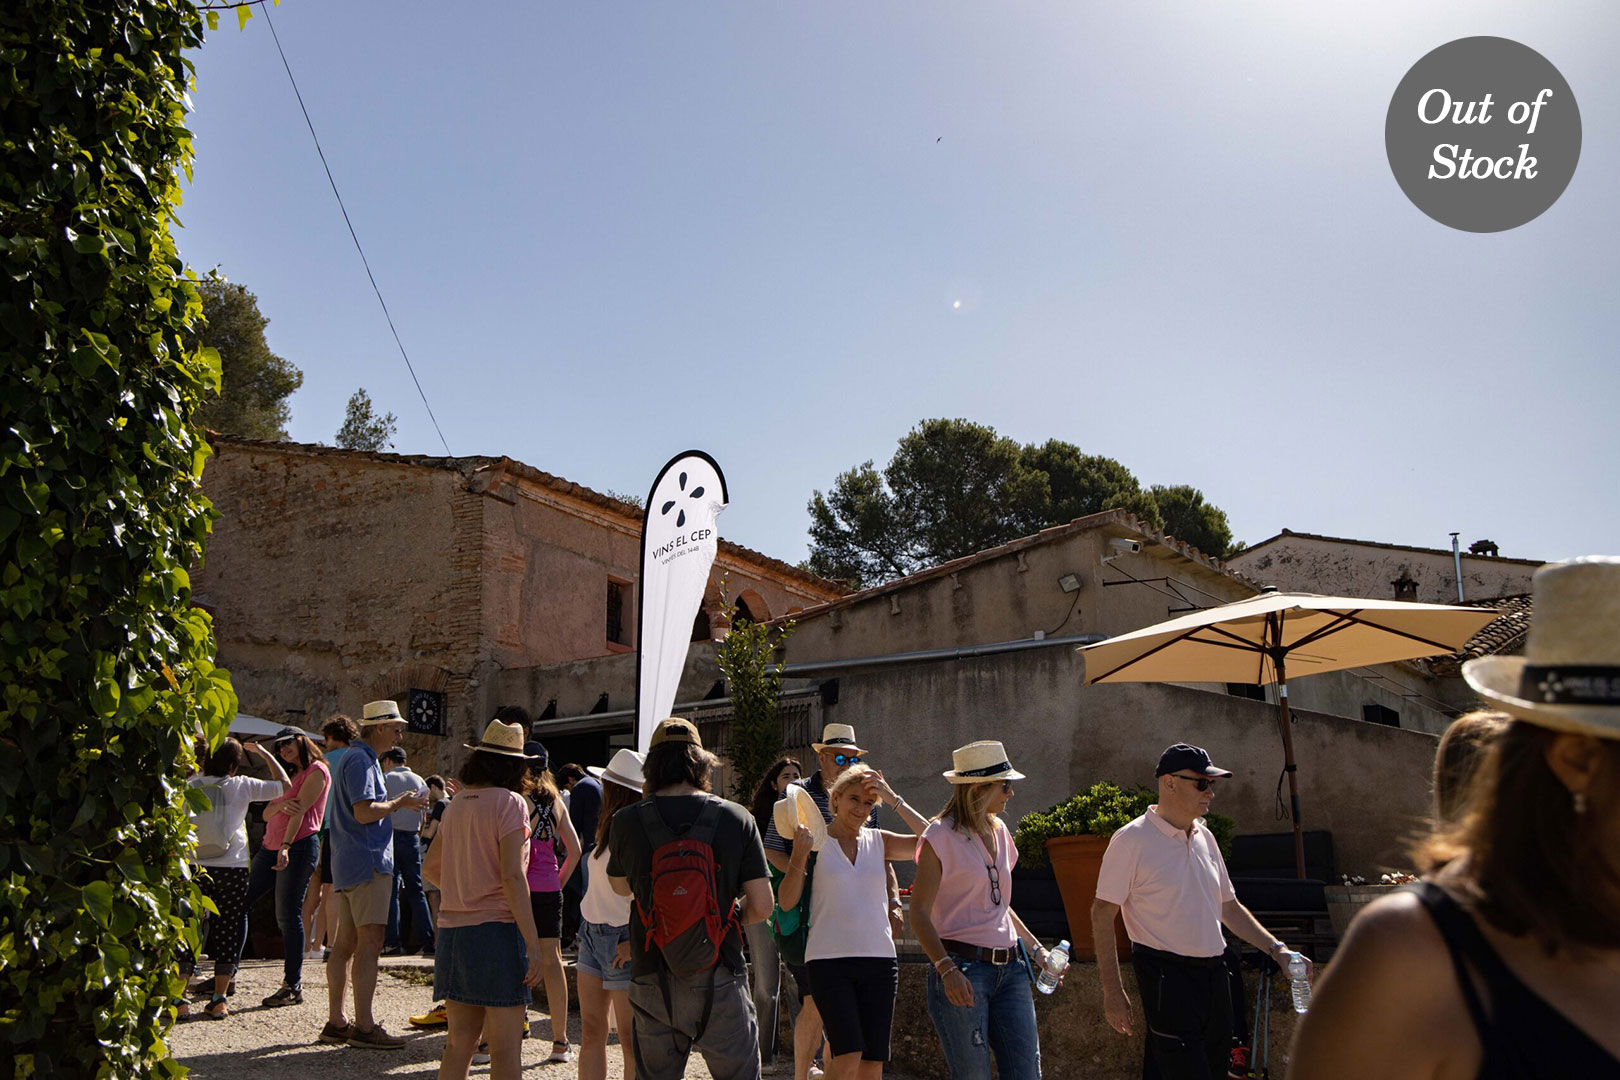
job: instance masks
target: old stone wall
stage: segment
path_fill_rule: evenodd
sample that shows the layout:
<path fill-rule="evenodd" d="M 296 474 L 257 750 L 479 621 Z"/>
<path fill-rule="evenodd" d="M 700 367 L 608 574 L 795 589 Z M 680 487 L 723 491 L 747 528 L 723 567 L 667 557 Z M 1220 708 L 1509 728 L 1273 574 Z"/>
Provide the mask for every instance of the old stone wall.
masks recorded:
<path fill-rule="evenodd" d="M 1398 598 L 1393 583 L 1405 579 L 1416 583 L 1416 594 L 1406 598 L 1428 603 L 1457 603 L 1457 569 L 1450 551 L 1351 542 L 1291 534 L 1286 534 L 1231 557 L 1229 566 L 1255 580 L 1288 591 L 1388 599 Z M 1530 592 L 1530 577 L 1541 564 L 1538 560 L 1476 556 L 1464 552 L 1461 556 L 1465 599 L 1488 599 Z"/>
<path fill-rule="evenodd" d="M 221 665 L 231 670 L 243 711 L 316 729 L 334 711 L 357 715 L 366 700 L 403 694 L 412 687 L 446 693 L 451 727 L 466 729 L 475 710 L 466 682 L 476 678 L 480 629 L 481 496 L 469 494 L 460 471 L 344 454 L 267 449 L 222 440 L 205 474 L 204 489 L 219 513 L 205 564 L 194 574 L 194 596 L 214 614 Z M 413 740 L 417 752 L 436 756 L 438 740 Z"/>

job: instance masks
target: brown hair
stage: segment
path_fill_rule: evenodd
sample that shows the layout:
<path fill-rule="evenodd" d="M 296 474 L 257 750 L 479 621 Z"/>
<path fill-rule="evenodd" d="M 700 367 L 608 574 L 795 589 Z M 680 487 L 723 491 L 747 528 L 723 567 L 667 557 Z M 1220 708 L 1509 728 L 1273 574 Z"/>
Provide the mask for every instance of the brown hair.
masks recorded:
<path fill-rule="evenodd" d="M 361 732 L 359 726 L 351 717 L 340 713 L 330 718 L 323 727 L 322 731 L 325 738 L 346 743 L 352 743 L 361 739 Z"/>
<path fill-rule="evenodd" d="M 1469 783 L 1484 757 L 1484 752 L 1506 727 L 1510 718 L 1505 714 L 1483 710 L 1465 714 L 1454 721 L 1441 736 L 1436 752 L 1433 774 L 1433 786 L 1437 819 L 1442 823 L 1451 823 L 1460 820 L 1469 788 Z"/>
<path fill-rule="evenodd" d="M 603 796 L 594 843 L 597 850 L 605 850 L 610 841 L 613 816 L 620 810 L 642 800 L 643 795 L 635 790 L 607 779 L 602 778 Z"/>
<path fill-rule="evenodd" d="M 470 786 L 481 785 L 499 787 L 522 794 L 526 793 L 530 782 L 528 763 L 524 757 L 475 750 L 462 765 L 459 776 L 462 783 Z"/>
<path fill-rule="evenodd" d="M 798 760 L 791 756 L 784 755 L 776 761 L 761 779 L 751 802 L 751 812 L 759 826 L 762 835 L 771 816 L 774 805 L 779 797 L 775 784 L 782 771 L 790 765 L 802 774 L 802 768 Z"/>
<path fill-rule="evenodd" d="M 1437 823 L 1436 831 L 1413 850 L 1419 865 L 1428 875 L 1445 869 L 1447 883 L 1455 886 L 1475 910 L 1504 933 L 1534 936 L 1550 954 L 1560 948 L 1576 950 L 1620 948 L 1620 870 L 1607 846 L 1620 806 L 1620 740 L 1599 740 L 1599 760 L 1584 813 L 1576 814 L 1572 795 L 1547 764 L 1548 750 L 1560 734 L 1514 718 L 1493 742 L 1471 781 L 1462 819 L 1454 824 Z"/>
<path fill-rule="evenodd" d="M 996 816 L 988 812 L 988 805 L 1004 781 L 997 780 L 990 782 L 967 784 L 953 784 L 950 797 L 935 819 L 947 821 L 956 832 L 984 833 L 992 829 Z"/>
<path fill-rule="evenodd" d="M 224 777 L 237 774 L 245 759 L 245 752 L 243 746 L 236 738 L 227 736 L 218 748 L 209 753 L 203 763 L 202 772 L 207 776 Z"/>
<path fill-rule="evenodd" d="M 300 734 L 292 738 L 299 751 L 300 764 L 299 771 L 307 770 L 314 761 L 325 761 L 325 755 L 307 735 Z M 279 756 L 279 744 L 285 740 L 277 740 L 278 745 L 277 752 Z"/>
<path fill-rule="evenodd" d="M 709 792 L 711 774 L 715 760 L 714 756 L 696 744 L 682 741 L 667 741 L 651 746 L 643 766 L 644 793 L 649 796 L 660 789 L 688 783 L 699 791 Z"/>

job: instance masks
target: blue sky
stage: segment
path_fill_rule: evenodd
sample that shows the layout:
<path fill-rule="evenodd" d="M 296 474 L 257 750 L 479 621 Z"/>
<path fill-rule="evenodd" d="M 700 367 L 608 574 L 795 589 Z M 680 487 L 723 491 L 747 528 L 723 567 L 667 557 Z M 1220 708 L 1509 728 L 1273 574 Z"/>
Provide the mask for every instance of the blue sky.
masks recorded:
<path fill-rule="evenodd" d="M 445 3 L 287 0 L 270 11 L 359 235 L 452 452 L 508 455 L 598 489 L 642 493 L 672 453 L 702 447 L 725 468 L 732 500 L 721 535 L 794 562 L 806 555 L 807 498 L 857 462 L 887 460 L 898 438 L 923 417 L 966 416 L 1025 442 L 1057 437 L 1121 460 L 1146 483 L 1192 483 L 1229 513 L 1236 536 L 1254 543 L 1283 528 L 1435 547 L 1489 536 L 1506 555 L 1551 558 L 1616 550 L 1620 303 L 1617 185 L 1620 11 L 1607 3 L 1405 5 L 1070 3 Z M 263 16 L 239 32 L 229 11 L 195 59 L 195 180 L 185 193 L 180 251 L 200 271 L 216 266 L 257 294 L 273 348 L 305 371 L 290 430 L 294 439 L 330 442 L 355 387 L 399 417 L 399 452 L 443 453 L 349 240 Z M 1453 38 L 1489 34 L 1520 40 L 1553 61 L 1578 97 L 1585 132 L 1580 166 L 1559 203 L 1521 229 L 1482 236 L 1441 227 L 1408 203 L 1386 165 L 1382 126 L 1392 90 L 1417 58 Z"/>

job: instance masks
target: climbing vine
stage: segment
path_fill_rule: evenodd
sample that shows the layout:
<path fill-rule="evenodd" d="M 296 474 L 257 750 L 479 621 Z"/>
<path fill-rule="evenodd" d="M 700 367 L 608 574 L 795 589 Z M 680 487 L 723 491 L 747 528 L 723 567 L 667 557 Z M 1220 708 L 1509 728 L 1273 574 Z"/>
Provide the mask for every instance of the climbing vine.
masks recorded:
<path fill-rule="evenodd" d="M 196 945 L 195 920 L 203 902 L 184 861 L 191 843 L 184 783 L 195 737 L 219 738 L 236 704 L 227 673 L 215 667 L 211 620 L 190 604 L 189 571 L 200 563 L 212 516 L 198 483 L 209 450 L 190 420 L 204 390 L 218 388 L 218 357 L 184 349 L 182 338 L 202 310 L 192 277 L 182 270 L 169 230 L 192 152 L 184 115 L 190 68 L 182 52 L 201 43 L 202 17 L 187 0 L 11 0 L 0 5 L 0 1028 L 0 1056 L 14 1076 L 131 1078 L 182 1074 L 164 1044 L 178 990 L 177 954 Z"/>

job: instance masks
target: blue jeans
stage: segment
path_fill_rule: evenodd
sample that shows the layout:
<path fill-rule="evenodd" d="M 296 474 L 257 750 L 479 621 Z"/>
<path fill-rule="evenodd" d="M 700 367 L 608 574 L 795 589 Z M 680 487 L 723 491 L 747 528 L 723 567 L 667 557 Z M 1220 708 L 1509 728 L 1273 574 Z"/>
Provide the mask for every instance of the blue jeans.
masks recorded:
<path fill-rule="evenodd" d="M 430 948 L 434 945 L 433 929 L 429 907 L 425 896 L 421 874 L 422 855 L 418 832 L 396 830 L 393 834 L 394 878 L 393 891 L 385 934 L 385 947 L 403 947 L 400 928 L 400 910 L 403 903 L 415 928 L 418 942 L 423 949 Z"/>
<path fill-rule="evenodd" d="M 274 870 L 278 852 L 262 848 L 255 852 L 251 864 L 245 910 L 250 911 L 260 898 L 273 890 L 275 894 L 275 912 L 284 947 L 284 981 L 289 987 L 300 988 L 305 938 L 302 910 L 308 884 L 319 862 L 320 842 L 317 834 L 311 834 L 290 845 L 288 866 L 282 871 Z"/>
<path fill-rule="evenodd" d="M 929 1013 L 940 1039 L 952 1080 L 990 1080 L 992 1051 L 1000 1080 L 1039 1080 L 1041 1074 L 1038 1035 L 1031 987 L 1025 967 L 1019 962 L 1001 965 L 955 958 L 973 991 L 973 1005 L 964 1007 L 953 1005 L 946 997 L 942 977 L 932 968 L 928 974 L 927 1004 Z"/>

